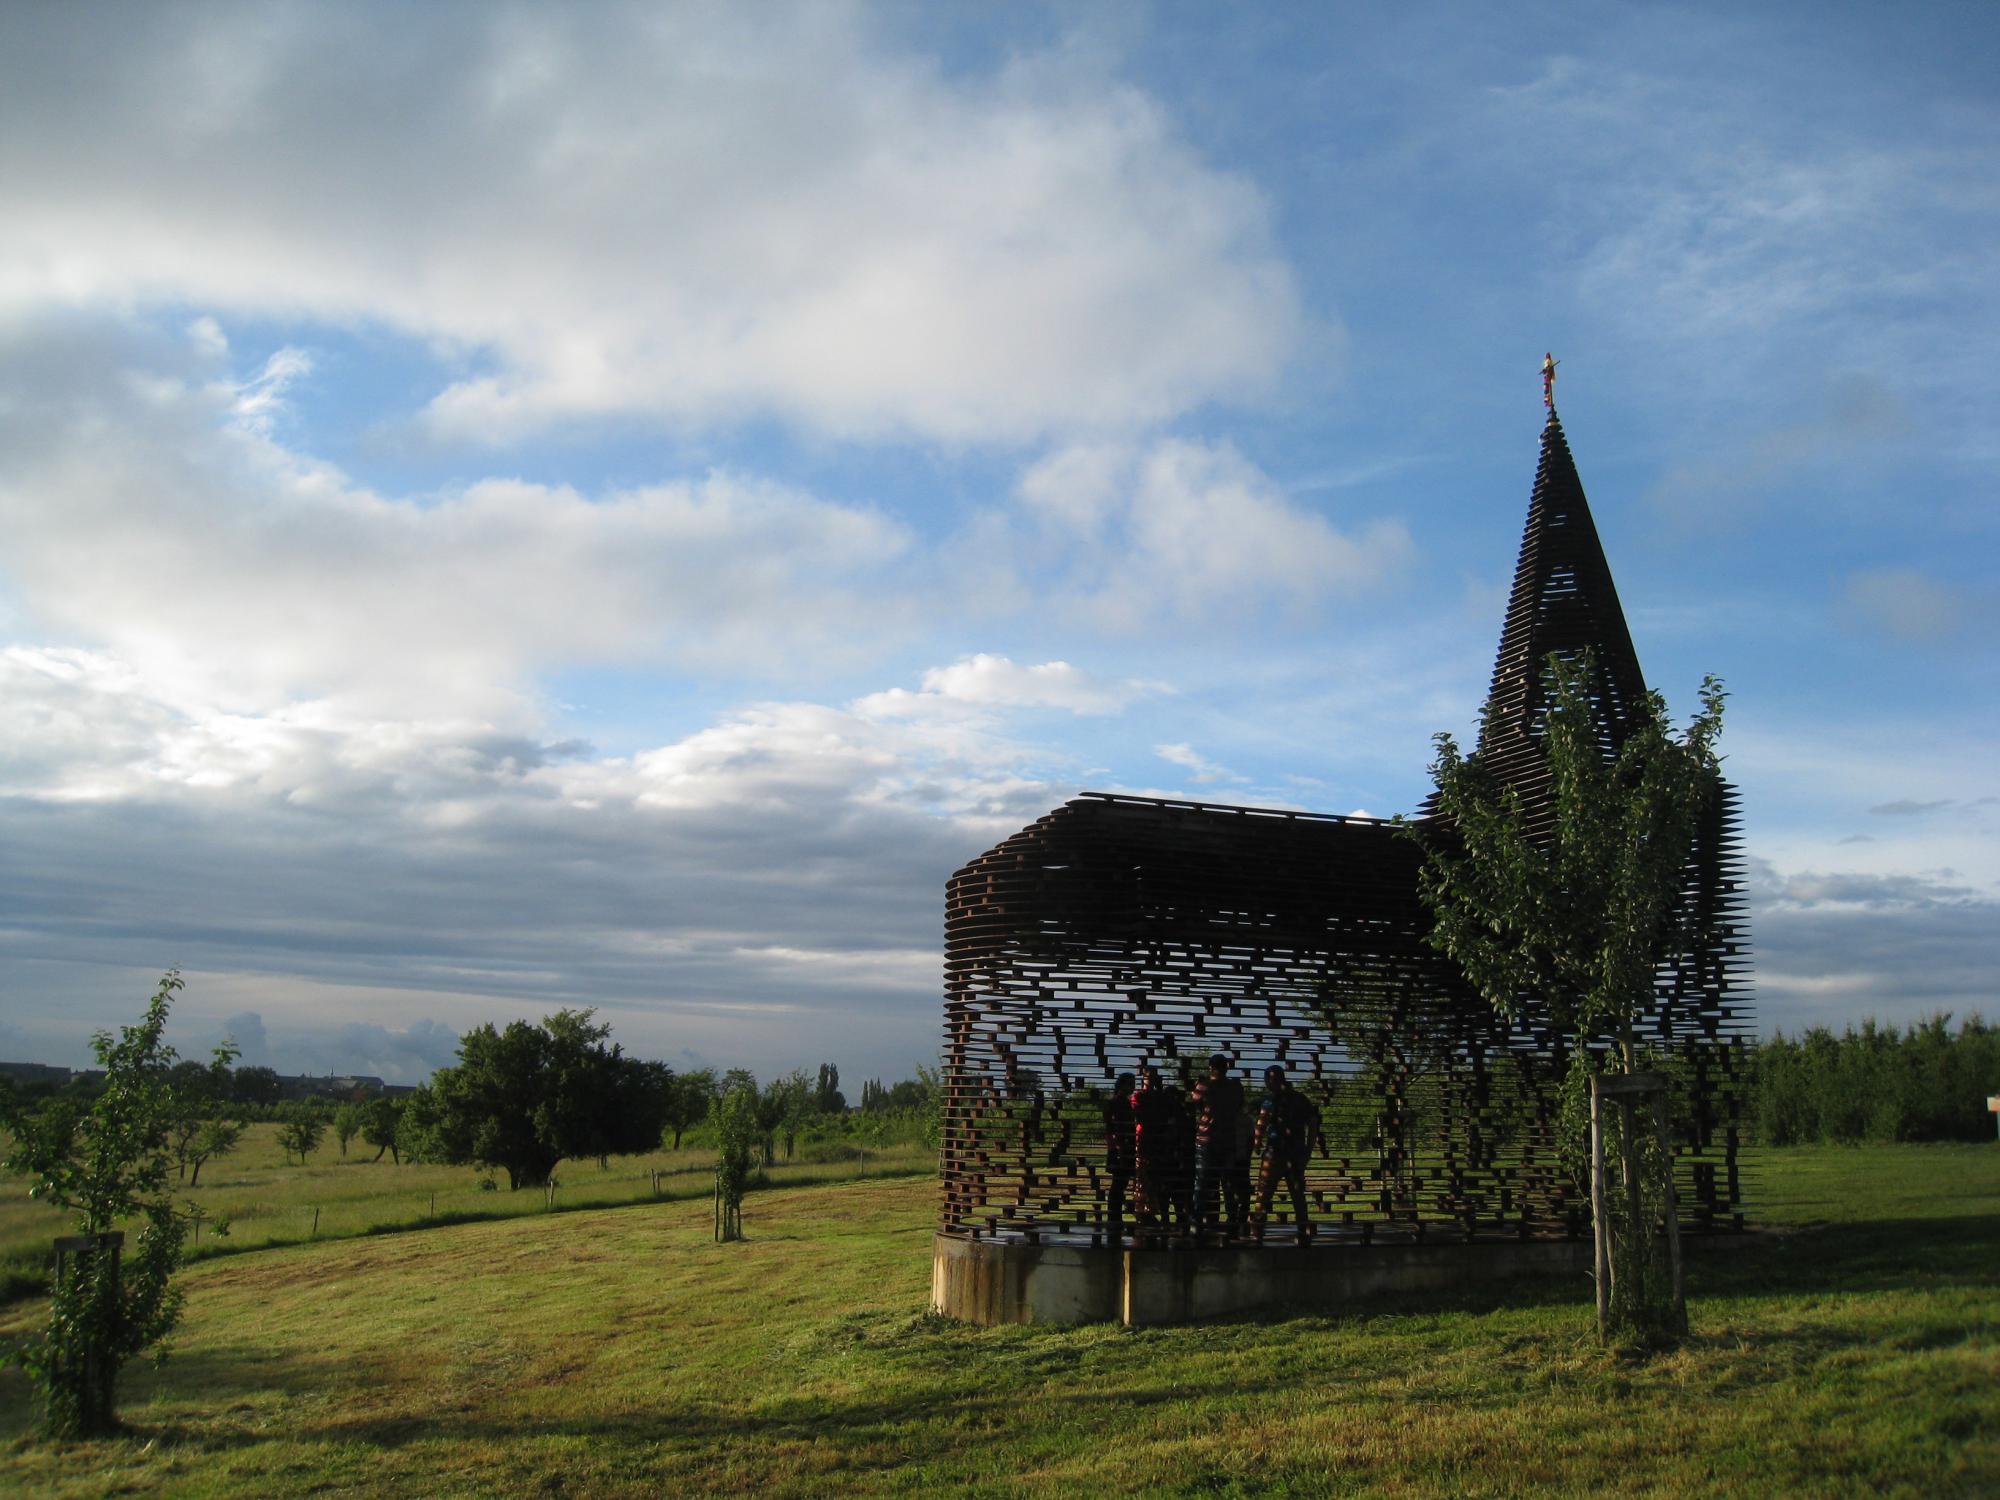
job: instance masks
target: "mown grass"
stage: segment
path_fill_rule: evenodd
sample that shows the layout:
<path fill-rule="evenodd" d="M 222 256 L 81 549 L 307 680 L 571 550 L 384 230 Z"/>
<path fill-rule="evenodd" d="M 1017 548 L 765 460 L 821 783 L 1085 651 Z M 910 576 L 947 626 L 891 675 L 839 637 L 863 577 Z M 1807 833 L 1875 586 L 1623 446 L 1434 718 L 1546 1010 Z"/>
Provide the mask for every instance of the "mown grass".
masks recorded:
<path fill-rule="evenodd" d="M 1373 1306 L 1345 1317 L 1276 1317 L 1181 1329 L 970 1329 L 925 1316 L 934 1184 L 911 1179 L 771 1191 L 746 1205 L 747 1244 L 712 1245 L 706 1203 L 674 1203 L 484 1223 L 233 1257 L 192 1268 L 187 1322 L 173 1361 L 125 1382 L 126 1439 L 58 1448 L 31 1438 L 19 1378 L 0 1379 L 0 1492 L 61 1496 L 154 1493 L 195 1496 L 838 1493 L 1279 1495 L 1762 1494 L 1979 1495 L 2000 1492 L 2000 1149 L 1906 1147 L 1766 1153 L 1761 1218 L 1784 1232 L 1692 1261 L 1694 1339 L 1674 1353 L 1645 1358 L 1601 1351 L 1590 1342 L 1587 1283 L 1563 1278 Z M 0 1334 L 26 1326 L 37 1309 L 24 1303 L 0 1318 Z"/>
<path fill-rule="evenodd" d="M 354 1141 L 343 1158 L 332 1134 L 301 1168 L 277 1144 L 275 1124 L 251 1125 L 239 1149 L 204 1166 L 198 1187 L 176 1186 L 175 1198 L 199 1203 L 209 1217 L 190 1253 L 195 1260 L 281 1244 L 348 1238 L 414 1228 L 666 1199 L 709 1199 L 712 1189 L 715 1152 L 696 1147 L 612 1159 L 605 1169 L 590 1161 L 563 1162 L 552 1194 L 532 1189 L 481 1188 L 482 1171 L 396 1162 Z M 53 1237 L 73 1232 L 68 1216 L 29 1198 L 26 1180 L 0 1175 L 0 1303 L 44 1290 Z M 793 1185 L 932 1172 L 936 1154 L 917 1143 L 865 1148 L 838 1141 L 805 1146 L 790 1161 L 781 1157 L 767 1173 L 771 1185 Z M 215 1234 L 217 1221 L 228 1221 L 228 1234 Z"/>

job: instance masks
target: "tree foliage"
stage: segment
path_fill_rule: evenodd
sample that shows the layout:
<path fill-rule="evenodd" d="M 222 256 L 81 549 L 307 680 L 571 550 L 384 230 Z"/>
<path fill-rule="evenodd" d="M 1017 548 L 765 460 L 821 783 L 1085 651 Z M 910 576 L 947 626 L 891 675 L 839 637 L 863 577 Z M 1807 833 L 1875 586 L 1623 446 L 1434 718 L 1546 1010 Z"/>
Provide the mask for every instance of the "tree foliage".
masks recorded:
<path fill-rule="evenodd" d="M 616 1044 L 606 1045 L 610 1026 L 591 1021 L 592 1011 L 561 1010 L 538 1024 L 516 1021 L 499 1030 L 488 1023 L 469 1032 L 460 1040 L 458 1065 L 440 1070 L 408 1102 L 406 1120 L 428 1158 L 452 1164 L 475 1164 L 506 1172 L 510 1188 L 546 1185 L 556 1165 L 564 1159 L 597 1159 L 655 1149 L 665 1124 L 672 1074 L 664 1065 L 626 1057 Z"/>
<path fill-rule="evenodd" d="M 670 1077 L 664 1123 L 672 1133 L 671 1149 L 678 1151 L 685 1131 L 706 1117 L 716 1097 L 717 1085 L 713 1070 L 704 1068 L 676 1074 Z"/>
<path fill-rule="evenodd" d="M 1838 1035 L 1816 1026 L 1790 1039 L 1780 1033 L 1757 1047 L 1755 1056 L 1752 1109 L 1759 1141 L 1767 1145 L 1992 1139 L 1996 1130 L 1985 1100 L 2000 1092 L 2000 1031 L 1975 1014 L 1951 1029 L 1949 1015 L 1941 1012 L 1903 1029 L 1868 1019 Z"/>
<path fill-rule="evenodd" d="M 137 1025 L 96 1034 L 91 1045 L 106 1079 L 89 1100 L 58 1095 L 31 1112 L 11 1097 L 0 1099 L 0 1126 L 12 1139 L 5 1166 L 31 1179 L 30 1196 L 69 1212 L 91 1245 L 65 1257 L 52 1286 L 49 1326 L 12 1357 L 25 1368 L 43 1401 L 45 1429 L 57 1438 L 102 1434 L 115 1426 L 115 1380 L 120 1367 L 134 1355 L 159 1345 L 179 1320 L 182 1296 L 170 1281 L 181 1261 L 186 1224 L 169 1197 L 168 1179 L 176 1164 L 170 1133 L 181 1105 L 172 1076 L 176 1055 L 162 1040 L 172 996 L 183 987 L 177 970 L 167 972 Z M 121 1221 L 140 1225 L 136 1249 L 122 1256 L 105 1239 Z"/>
<path fill-rule="evenodd" d="M 1662 968 L 1690 958 L 1713 940 L 1705 904 L 1684 899 L 1702 817 L 1721 795 L 1717 741 L 1725 694 L 1714 676 L 1703 680 L 1700 710 L 1682 736 L 1673 735 L 1663 699 L 1650 691 L 1630 707 L 1622 741 L 1615 738 L 1593 695 L 1595 664 L 1585 652 L 1573 660 L 1554 653 L 1543 664 L 1543 708 L 1539 727 L 1548 787 L 1531 801 L 1478 755 L 1464 756 L 1448 733 L 1435 736 L 1436 822 L 1408 828 L 1424 850 L 1418 888 L 1434 919 L 1429 941 L 1456 964 L 1475 990 L 1511 1021 L 1535 1002 L 1569 1043 L 1571 1066 L 1564 1117 L 1574 1125 L 1606 1042 L 1629 1074 L 1640 1070 L 1634 1019 L 1651 999 Z M 1685 1332 L 1685 1308 L 1668 1284 L 1656 1232 L 1670 1184 L 1671 1164 L 1627 1097 L 1603 1117 L 1606 1139 L 1618 1153 L 1623 1192 L 1593 1199 L 1610 1248 L 1609 1283 L 1601 1288 L 1600 1332 L 1623 1328 L 1650 1342 Z M 1484 743 L 1498 737 L 1497 703 L 1488 699 Z"/>
<path fill-rule="evenodd" d="M 319 1148 L 327 1129 L 327 1119 L 320 1107 L 310 1102 L 295 1100 L 281 1106 L 278 1115 L 279 1124 L 277 1138 L 284 1152 L 298 1157 L 300 1167 L 305 1166 L 308 1155 Z"/>
<path fill-rule="evenodd" d="M 254 1065 L 235 1069 L 232 1081 L 232 1094 L 237 1103 L 253 1106 L 269 1106 L 277 1104 L 282 1096 L 282 1086 L 275 1070 L 267 1066 Z"/>
<path fill-rule="evenodd" d="M 1431 770 L 1440 822 L 1435 831 L 1411 825 L 1425 853 L 1419 888 L 1435 919 L 1430 942 L 1455 962 L 1478 993 L 1511 1019 L 1530 996 L 1543 1003 L 1558 1028 L 1581 1039 L 1615 1038 L 1628 1071 L 1633 1065 L 1631 1025 L 1662 964 L 1700 944 L 1704 914 L 1680 900 L 1700 814 L 1720 788 L 1716 750 L 1725 694 L 1713 675 L 1703 680 L 1700 710 L 1683 736 L 1673 735 L 1663 699 L 1651 692 L 1633 706 L 1628 736 L 1614 752 L 1590 691 L 1592 662 L 1551 656 L 1545 664 L 1546 709 L 1542 735 L 1550 779 L 1546 820 L 1533 814 L 1515 788 L 1441 732 Z"/>
<path fill-rule="evenodd" d="M 718 1153 L 716 1180 L 716 1237 L 720 1242 L 742 1239 L 741 1204 L 750 1179 L 753 1149 L 763 1136 L 759 1113 L 760 1095 L 753 1085 L 739 1082 L 716 1103 L 715 1118 Z"/>
<path fill-rule="evenodd" d="M 394 1162 L 400 1166 L 402 1159 L 399 1136 L 404 1110 L 402 1101 L 378 1095 L 367 1100 L 361 1106 L 360 1133 L 364 1142 L 377 1148 L 374 1160 L 379 1161 L 382 1154 L 389 1152 Z"/>
<path fill-rule="evenodd" d="M 183 1158 L 189 1169 L 188 1184 L 190 1188 L 198 1186 L 201 1167 L 209 1160 L 234 1150 L 242 1138 L 244 1127 L 240 1121 L 218 1115 L 204 1121 L 184 1150 Z"/>
<path fill-rule="evenodd" d="M 363 1118 L 364 1104 L 360 1102 L 349 1102 L 338 1106 L 333 1113 L 331 1125 L 339 1146 L 342 1157 L 346 1156 L 350 1141 L 359 1133 Z"/>

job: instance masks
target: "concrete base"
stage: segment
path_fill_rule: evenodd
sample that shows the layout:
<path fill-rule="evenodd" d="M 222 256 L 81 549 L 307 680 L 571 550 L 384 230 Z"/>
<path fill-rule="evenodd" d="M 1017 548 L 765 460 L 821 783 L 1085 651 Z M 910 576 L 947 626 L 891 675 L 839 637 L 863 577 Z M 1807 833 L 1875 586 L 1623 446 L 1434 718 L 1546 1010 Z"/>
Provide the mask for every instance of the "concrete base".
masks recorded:
<path fill-rule="evenodd" d="M 1591 1242 L 1554 1240 L 1426 1244 L 1291 1246 L 1129 1250 L 1070 1245 L 965 1240 L 938 1235 L 934 1241 L 932 1310 L 975 1324 L 1118 1321 L 1128 1326 L 1185 1323 L 1280 1306 L 1336 1311 L 1388 1294 L 1445 1289 L 1525 1275 L 1590 1273 Z"/>

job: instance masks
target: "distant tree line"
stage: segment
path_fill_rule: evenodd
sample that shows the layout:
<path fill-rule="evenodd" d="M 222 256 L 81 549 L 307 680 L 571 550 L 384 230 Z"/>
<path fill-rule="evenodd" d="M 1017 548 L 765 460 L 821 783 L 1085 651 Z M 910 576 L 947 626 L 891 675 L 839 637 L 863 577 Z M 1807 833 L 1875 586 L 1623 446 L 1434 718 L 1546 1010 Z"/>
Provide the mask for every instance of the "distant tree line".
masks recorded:
<path fill-rule="evenodd" d="M 539 1021 L 477 1026 L 460 1038 L 457 1061 L 412 1090 L 298 1098 L 294 1080 L 263 1066 L 233 1067 L 237 1051 L 226 1043 L 211 1064 L 177 1060 L 165 1081 L 173 1101 L 168 1147 L 181 1183 L 198 1187 L 204 1165 L 238 1146 L 250 1122 L 273 1122 L 284 1154 L 303 1167 L 331 1134 L 344 1158 L 357 1139 L 379 1159 L 476 1166 L 504 1178 L 510 1189 L 547 1186 L 563 1160 L 597 1161 L 691 1143 L 718 1151 L 743 1130 L 763 1168 L 795 1157 L 803 1141 L 831 1159 L 860 1156 L 892 1141 L 936 1141 L 937 1073 L 921 1067 L 915 1080 L 864 1083 L 860 1109 L 850 1108 L 834 1063 L 759 1081 L 745 1069 L 683 1071 L 626 1055 L 590 1010 L 562 1010 Z M 5 1091 L 32 1112 L 52 1100 L 92 1098 L 103 1086 L 101 1075 L 64 1084 L 40 1083 Z M 721 1125 L 720 1105 L 737 1099 L 728 1131 Z"/>
<path fill-rule="evenodd" d="M 1836 1035 L 1826 1027 L 1813 1027 L 1790 1039 L 1779 1033 L 1755 1049 L 1751 1104 L 1757 1139 L 1767 1145 L 1872 1143 L 1993 1139 L 1995 1118 L 1985 1107 L 1988 1096 L 2000 1094 L 2000 1030 L 1974 1014 L 1952 1028 L 1949 1014 L 1941 1013 L 1903 1029 L 1867 1020 Z"/>

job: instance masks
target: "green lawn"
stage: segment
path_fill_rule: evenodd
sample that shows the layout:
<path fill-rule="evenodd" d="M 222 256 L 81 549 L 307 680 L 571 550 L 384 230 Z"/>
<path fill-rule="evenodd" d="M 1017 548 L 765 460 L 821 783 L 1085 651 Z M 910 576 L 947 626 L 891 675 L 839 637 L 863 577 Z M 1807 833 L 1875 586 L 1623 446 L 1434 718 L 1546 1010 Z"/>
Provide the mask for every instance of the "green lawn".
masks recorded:
<path fill-rule="evenodd" d="M 299 1167 L 278 1147 L 275 1124 L 251 1125 L 239 1149 L 204 1166 L 198 1188 L 179 1187 L 175 1197 L 199 1202 L 212 1218 L 230 1221 L 226 1238 L 204 1231 L 196 1256 L 368 1234 L 435 1221 L 497 1218 L 670 1198 L 710 1200 L 715 1152 L 694 1147 L 612 1159 L 607 1169 L 583 1160 L 561 1163 L 553 1195 L 536 1188 L 514 1192 L 481 1188 L 482 1172 L 462 1167 L 401 1165 L 354 1140 L 344 1158 L 330 1130 L 321 1149 Z M 66 1216 L 29 1198 L 25 1179 L 0 1175 L 0 1296 L 46 1285 L 46 1260 L 54 1236 L 73 1232 Z M 793 1160 L 779 1159 L 769 1174 L 774 1185 L 930 1172 L 936 1154 L 917 1144 L 894 1144 L 865 1150 L 840 1141 L 820 1146 L 802 1146 Z"/>
<path fill-rule="evenodd" d="M 1267 1318 L 1185 1329 L 966 1329 L 924 1315 L 935 1185 L 920 1177 L 770 1191 L 746 1203 L 747 1244 L 713 1246 L 705 1201 L 546 1215 L 230 1256 L 191 1268 L 187 1324 L 165 1370 L 136 1369 L 123 1386 L 130 1439 L 56 1449 L 27 1436 L 24 1385 L 0 1378 L 0 1493 L 65 1495 L 609 1495 L 689 1492 L 814 1496 L 829 1493 L 1303 1495 L 1717 1494 L 1994 1495 L 2000 1478 L 2000 1147 L 1906 1147 L 1764 1153 L 1759 1218 L 1784 1232 L 1692 1262 L 1694 1340 L 1671 1355 L 1637 1359 L 1598 1351 L 1589 1339 L 1588 1285 L 1572 1279 L 1382 1305 L 1348 1317 Z M 0 1332 L 19 1330 L 39 1309 L 23 1301 L 0 1316 Z"/>

